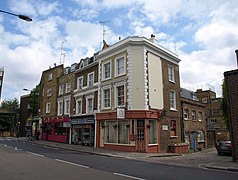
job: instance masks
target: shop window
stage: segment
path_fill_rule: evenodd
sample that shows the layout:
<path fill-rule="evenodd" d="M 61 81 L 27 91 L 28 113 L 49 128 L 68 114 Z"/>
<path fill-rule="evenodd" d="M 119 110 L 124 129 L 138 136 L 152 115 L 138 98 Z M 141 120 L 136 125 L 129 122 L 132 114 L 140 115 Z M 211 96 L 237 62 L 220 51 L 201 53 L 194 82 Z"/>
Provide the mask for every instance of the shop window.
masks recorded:
<path fill-rule="evenodd" d="M 128 124 L 129 126 L 129 121 L 125 120 L 120 120 L 122 121 L 118 121 L 118 128 L 117 126 L 118 130 L 118 144 L 128 144 L 128 135 L 129 131 Z"/>
<path fill-rule="evenodd" d="M 115 130 L 116 126 L 115 121 L 106 121 L 105 123 L 105 127 L 106 133 L 105 131 L 106 135 L 106 142 L 109 143 L 115 143 Z"/>
<path fill-rule="evenodd" d="M 54 134 L 57 135 L 66 135 L 66 129 L 67 128 L 63 127 L 63 123 L 62 122 L 60 123 L 55 123 L 54 128 Z"/>
<path fill-rule="evenodd" d="M 170 135 L 171 137 L 176 136 L 176 121 L 175 120 L 171 120 L 170 133 Z"/>
<path fill-rule="evenodd" d="M 148 131 L 148 140 L 149 144 L 157 144 L 158 142 L 158 136 L 157 121 L 155 120 L 149 120 L 149 124 L 147 125 Z"/>

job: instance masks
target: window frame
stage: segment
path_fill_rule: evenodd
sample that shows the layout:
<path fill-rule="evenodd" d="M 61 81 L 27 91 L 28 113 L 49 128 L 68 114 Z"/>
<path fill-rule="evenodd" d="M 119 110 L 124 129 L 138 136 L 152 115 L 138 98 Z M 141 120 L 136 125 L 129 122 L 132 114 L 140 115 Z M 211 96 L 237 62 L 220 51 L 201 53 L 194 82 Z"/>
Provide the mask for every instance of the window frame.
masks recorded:
<path fill-rule="evenodd" d="M 102 76 L 102 80 L 106 80 L 111 79 L 111 72 L 112 68 L 111 65 L 111 61 L 107 61 L 107 62 L 102 63 L 102 72 L 103 72 Z M 105 76 L 106 72 L 106 68 L 105 67 L 108 63 L 109 65 L 109 77 L 107 77 Z"/>
<path fill-rule="evenodd" d="M 90 72 L 92 73 L 88 73 L 87 80 L 87 87 L 93 87 L 94 85 L 94 72 Z M 92 79 L 89 78 L 92 76 Z M 92 83 L 92 84 L 91 85 L 91 83 Z"/>
<path fill-rule="evenodd" d="M 94 97 L 92 96 L 87 96 L 86 99 L 86 113 L 89 114 L 93 114 L 94 108 Z M 89 109 L 89 100 L 92 99 L 92 112 L 89 111 L 90 107 Z"/>
<path fill-rule="evenodd" d="M 191 112 L 192 119 L 193 121 L 196 120 L 196 112 L 197 111 L 193 110 Z"/>
<path fill-rule="evenodd" d="M 188 109 L 184 109 L 184 114 L 183 114 L 184 116 L 184 120 L 189 120 L 189 110 Z"/>
<path fill-rule="evenodd" d="M 81 76 L 77 78 L 77 89 L 79 90 L 83 89 L 83 76 Z M 80 84 L 80 82 L 81 82 L 81 83 Z"/>
<path fill-rule="evenodd" d="M 47 102 L 46 105 L 46 114 L 49 114 L 51 111 L 51 102 Z"/>
<path fill-rule="evenodd" d="M 70 98 L 65 98 L 64 101 L 64 113 L 65 115 L 69 115 L 70 113 L 70 101 L 71 103 Z"/>
<path fill-rule="evenodd" d="M 176 92 L 174 90 L 170 90 L 169 92 L 169 96 L 170 110 L 176 111 L 177 110 L 176 107 Z M 171 97 L 171 92 L 173 95 L 172 99 Z M 172 102 L 172 106 L 171 104 Z"/>
<path fill-rule="evenodd" d="M 105 109 L 111 109 L 111 88 L 109 87 L 104 87 L 106 88 L 102 88 L 102 108 Z M 105 91 L 108 90 L 109 92 L 109 98 L 107 99 L 105 97 Z M 109 101 L 109 106 L 105 106 L 106 103 L 105 100 L 110 100 Z"/>
<path fill-rule="evenodd" d="M 48 88 L 47 91 L 47 97 L 50 97 L 52 94 L 52 88 Z"/>
<path fill-rule="evenodd" d="M 62 100 L 58 100 L 57 104 L 58 104 L 57 112 L 58 116 L 64 115 L 63 114 L 63 100 L 61 99 Z"/>
<path fill-rule="evenodd" d="M 69 82 L 70 83 L 66 83 L 65 88 L 65 93 L 70 93 L 71 91 L 71 83 Z"/>
<path fill-rule="evenodd" d="M 175 73 L 174 69 L 174 66 L 170 65 L 168 65 L 168 80 L 171 82 L 175 83 L 175 76 L 174 71 Z"/>
<path fill-rule="evenodd" d="M 76 101 L 76 114 L 82 114 L 82 98 L 78 99 Z M 79 103 L 80 101 L 80 105 L 79 107 Z M 79 112 L 79 108 L 80 106 L 80 110 Z"/>
<path fill-rule="evenodd" d="M 64 85 L 59 85 L 59 93 L 58 94 L 59 96 L 64 94 Z"/>
<path fill-rule="evenodd" d="M 48 77 L 48 81 L 51 81 L 53 78 L 53 73 L 49 73 Z"/>
<path fill-rule="evenodd" d="M 116 84 L 115 87 L 114 92 L 115 90 L 114 94 L 115 92 L 115 107 L 125 107 L 126 101 L 126 90 L 125 92 L 126 88 L 125 90 L 125 84 L 123 83 L 118 83 L 120 84 Z M 118 102 L 119 104 L 118 97 L 119 99 L 118 94 L 118 88 L 120 87 L 123 86 L 123 88 L 124 96 L 123 94 L 124 104 L 120 104 L 119 106 Z"/>
<path fill-rule="evenodd" d="M 126 59 L 125 55 L 121 56 L 120 56 L 115 59 L 115 65 L 114 63 L 115 69 L 115 77 L 121 76 L 126 74 Z M 123 67 L 123 72 L 119 74 L 118 65 L 118 61 L 120 60 L 123 59 L 123 65 L 122 69 Z"/>

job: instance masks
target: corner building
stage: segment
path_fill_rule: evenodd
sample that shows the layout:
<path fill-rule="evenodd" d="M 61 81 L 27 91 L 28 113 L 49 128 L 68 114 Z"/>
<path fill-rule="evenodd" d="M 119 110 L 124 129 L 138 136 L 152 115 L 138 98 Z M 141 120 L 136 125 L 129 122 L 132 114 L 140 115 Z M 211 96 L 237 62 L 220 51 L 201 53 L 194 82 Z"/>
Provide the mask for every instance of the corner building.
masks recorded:
<path fill-rule="evenodd" d="M 180 92 L 179 69 L 178 64 L 180 60 L 177 55 L 162 47 L 154 43 L 153 37 L 149 39 L 142 37 L 133 36 L 125 39 L 111 46 L 104 49 L 98 53 L 97 58 L 99 64 L 98 103 L 98 111 L 96 114 L 96 147 L 104 148 L 123 151 L 138 152 L 166 152 L 172 149 L 176 152 L 181 142 L 180 113 Z"/>

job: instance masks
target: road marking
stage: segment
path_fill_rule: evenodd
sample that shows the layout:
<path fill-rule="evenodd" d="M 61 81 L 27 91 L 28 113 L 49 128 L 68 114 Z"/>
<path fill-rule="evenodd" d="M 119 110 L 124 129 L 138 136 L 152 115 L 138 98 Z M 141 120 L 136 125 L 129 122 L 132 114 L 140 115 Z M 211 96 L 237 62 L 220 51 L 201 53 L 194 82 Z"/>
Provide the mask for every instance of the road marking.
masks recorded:
<path fill-rule="evenodd" d="M 44 155 L 39 154 L 27 151 L 27 153 L 37 156 L 42 157 L 44 157 Z"/>
<path fill-rule="evenodd" d="M 124 174 L 116 173 L 112 173 L 115 175 L 126 177 L 133 179 L 141 180 L 145 180 L 145 179 L 137 177 Z"/>
<path fill-rule="evenodd" d="M 84 168 L 88 168 L 90 167 L 86 166 L 74 163 L 62 160 L 58 159 L 54 159 L 57 161 L 65 163 L 72 165 L 73 165 Z"/>

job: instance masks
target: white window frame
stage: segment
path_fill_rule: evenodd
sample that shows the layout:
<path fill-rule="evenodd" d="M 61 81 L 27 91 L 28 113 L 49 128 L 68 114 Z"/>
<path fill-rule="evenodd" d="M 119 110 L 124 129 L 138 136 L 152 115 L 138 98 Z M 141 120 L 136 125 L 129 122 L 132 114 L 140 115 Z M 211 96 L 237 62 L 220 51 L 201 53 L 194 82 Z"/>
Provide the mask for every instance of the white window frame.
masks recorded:
<path fill-rule="evenodd" d="M 47 93 L 47 97 L 50 97 L 52 94 L 52 88 L 48 88 Z"/>
<path fill-rule="evenodd" d="M 46 105 L 46 113 L 50 113 L 51 109 L 51 102 L 47 102 Z"/>
<path fill-rule="evenodd" d="M 64 113 L 65 115 L 69 115 L 70 113 L 70 101 L 71 103 L 70 98 L 65 98 L 64 101 Z"/>
<path fill-rule="evenodd" d="M 115 59 L 115 67 L 114 65 L 115 69 L 115 77 L 120 76 L 126 74 L 126 59 L 124 54 L 123 56 L 121 56 Z M 118 69 L 118 61 L 120 60 L 123 59 L 123 72 L 119 74 Z"/>
<path fill-rule="evenodd" d="M 168 65 L 168 77 L 169 81 L 174 83 L 175 81 L 174 68 L 174 66 L 170 65 Z"/>
<path fill-rule="evenodd" d="M 102 108 L 105 109 L 111 109 L 111 92 L 111 87 L 106 87 L 102 88 L 102 99 L 101 97 L 102 101 Z M 107 106 L 106 108 L 105 103 L 105 90 L 109 90 L 109 99 L 110 103 L 109 101 L 110 105 L 110 106 Z"/>
<path fill-rule="evenodd" d="M 89 73 L 87 77 L 88 77 L 87 80 L 87 86 L 89 87 L 93 87 L 94 85 L 94 72 L 90 72 L 92 73 Z M 92 74 L 92 79 L 90 79 L 90 77 Z M 91 85 L 91 83 L 92 83 L 92 84 Z"/>
<path fill-rule="evenodd" d="M 184 109 L 184 120 L 188 120 L 189 118 L 189 110 L 188 109 Z"/>
<path fill-rule="evenodd" d="M 58 95 L 63 95 L 64 93 L 64 85 L 59 85 L 59 91 Z"/>
<path fill-rule="evenodd" d="M 102 76 L 102 80 L 106 80 L 111 79 L 111 68 L 112 70 L 111 65 L 111 61 L 107 61 L 107 62 L 102 63 L 102 73 L 103 71 Z M 109 64 L 109 69 L 110 67 L 109 72 L 110 70 L 109 75 L 109 77 L 107 77 L 105 76 L 106 72 L 105 73 L 106 70 L 105 65 L 106 65 Z"/>
<path fill-rule="evenodd" d="M 170 106 L 170 110 L 176 110 L 176 92 L 174 90 L 170 90 L 169 93 L 169 98 Z M 174 96 L 171 96 L 172 95 Z"/>
<path fill-rule="evenodd" d="M 205 142 L 205 135 L 204 131 L 200 130 L 198 131 L 197 132 L 197 142 Z"/>
<path fill-rule="evenodd" d="M 51 81 L 53 78 L 53 74 L 51 73 L 49 73 L 48 77 L 48 81 Z"/>
<path fill-rule="evenodd" d="M 82 98 L 78 99 L 76 101 L 76 114 L 82 114 Z M 79 104 L 80 106 L 80 111 L 79 108 Z M 79 103 L 80 101 L 80 105 Z"/>
<path fill-rule="evenodd" d="M 198 121 L 202 121 L 202 112 L 198 112 Z"/>
<path fill-rule="evenodd" d="M 77 89 L 79 90 L 83 89 L 83 76 L 81 76 L 77 78 Z M 80 82 L 81 82 L 81 83 L 80 84 Z"/>
<path fill-rule="evenodd" d="M 126 88 L 125 90 L 126 86 L 125 88 L 125 83 L 117 83 L 119 84 L 115 84 L 114 94 L 115 100 L 115 106 L 118 107 L 125 107 L 126 101 L 126 90 L 125 92 Z M 124 86 L 124 104 L 123 105 L 119 105 L 118 102 L 118 87 L 121 87 L 119 86 Z"/>
<path fill-rule="evenodd" d="M 86 99 L 86 113 L 89 114 L 93 114 L 94 108 L 94 97 L 92 96 L 87 96 Z M 92 99 L 92 110 L 90 113 L 89 108 L 89 100 Z"/>
<path fill-rule="evenodd" d="M 57 113 L 59 117 L 60 116 L 63 115 L 63 100 L 61 99 L 59 100 L 58 101 L 58 108 L 56 109 L 58 109 Z"/>
<path fill-rule="evenodd" d="M 65 89 L 65 93 L 70 93 L 71 91 L 71 83 L 69 82 L 70 83 L 66 83 Z"/>

